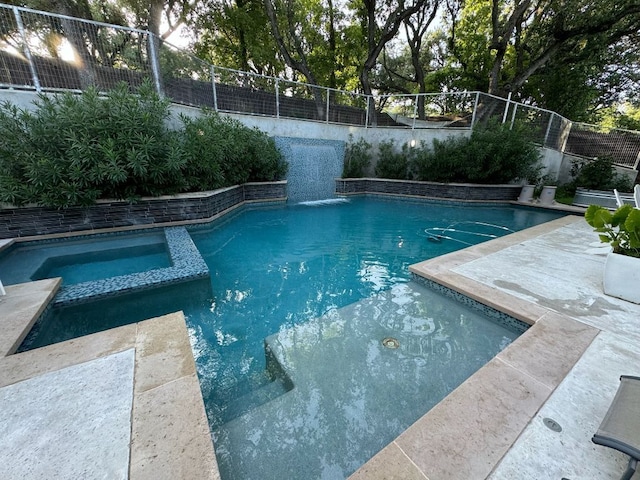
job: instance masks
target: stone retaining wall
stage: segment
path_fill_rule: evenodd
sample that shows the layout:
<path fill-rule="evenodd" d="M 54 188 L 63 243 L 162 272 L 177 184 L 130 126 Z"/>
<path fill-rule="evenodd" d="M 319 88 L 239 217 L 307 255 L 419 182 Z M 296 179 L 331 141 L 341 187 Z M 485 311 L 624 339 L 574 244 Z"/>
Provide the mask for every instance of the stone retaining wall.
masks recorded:
<path fill-rule="evenodd" d="M 92 206 L 61 209 L 38 207 L 29 207 L 21 208 L 13 207 L 0 209 L 0 239 L 24 237 L 51 234 L 76 232 L 159 224 L 170 222 L 195 221 L 209 219 L 228 209 L 244 202 L 273 201 L 284 201 L 286 197 L 286 181 L 278 182 L 250 183 L 209 192 L 145 199 L 135 203 L 115 201 L 111 202 L 101 202 Z"/>
<path fill-rule="evenodd" d="M 336 194 L 341 195 L 347 195 L 368 193 L 412 196 L 445 199 L 449 199 L 473 201 L 513 201 L 517 199 L 522 189 L 522 185 L 488 185 L 443 183 L 365 178 L 359 179 L 336 179 Z"/>

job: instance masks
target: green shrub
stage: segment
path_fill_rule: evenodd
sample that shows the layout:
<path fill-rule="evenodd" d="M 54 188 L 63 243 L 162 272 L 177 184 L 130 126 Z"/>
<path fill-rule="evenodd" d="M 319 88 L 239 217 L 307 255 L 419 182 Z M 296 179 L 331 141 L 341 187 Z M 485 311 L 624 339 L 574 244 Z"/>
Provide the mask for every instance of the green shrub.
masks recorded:
<path fill-rule="evenodd" d="M 413 169 L 418 180 L 448 183 L 453 182 L 463 182 L 467 181 L 464 171 L 465 165 L 468 161 L 468 149 L 469 139 L 465 137 L 449 137 L 444 140 L 433 139 L 432 149 L 430 149 L 423 143 L 415 150 Z"/>
<path fill-rule="evenodd" d="M 399 153 L 394 147 L 394 142 L 392 140 L 379 143 L 379 155 L 375 169 L 375 173 L 378 178 L 397 179 L 411 179 L 410 169 L 412 165 L 412 161 L 413 153 L 409 147 L 405 144 Z"/>
<path fill-rule="evenodd" d="M 185 172 L 186 181 L 191 190 L 207 190 L 254 181 L 273 181 L 284 177 L 288 166 L 277 149 L 274 141 L 263 132 L 246 127 L 238 121 L 227 117 L 222 117 L 212 110 L 204 110 L 201 117 L 195 118 L 181 117 L 184 125 L 184 148 L 187 161 Z"/>
<path fill-rule="evenodd" d="M 431 151 L 423 146 L 415 151 L 414 169 L 417 179 L 427 181 L 496 184 L 507 183 L 523 179 L 531 183 L 536 183 L 540 175 L 540 155 L 537 148 L 530 140 L 524 127 L 517 124 L 512 127 L 508 124 L 491 123 L 485 126 L 476 127 L 469 138 L 461 137 L 450 137 L 443 141 L 435 139 Z"/>
<path fill-rule="evenodd" d="M 28 166 L 33 162 L 34 150 L 28 135 L 32 117 L 9 102 L 3 102 L 0 106 L 0 146 L 0 201 L 18 205 L 26 203 L 33 197 L 34 187 L 25 182 Z"/>
<path fill-rule="evenodd" d="M 0 105 L 0 185 L 0 201 L 20 205 L 28 203 L 60 207 L 92 204 L 99 198 L 134 199 L 141 196 L 153 196 L 193 190 L 207 190 L 252 181 L 275 180 L 285 175 L 287 167 L 273 140 L 258 130 L 247 128 L 237 121 L 220 117 L 212 112 L 204 112 L 202 118 L 192 120 L 183 118 L 185 128 L 175 131 L 168 129 L 169 102 L 156 94 L 150 82 L 146 82 L 133 94 L 124 82 L 103 96 L 91 88 L 79 95 L 67 93 L 50 97 L 40 96 L 31 112 L 7 103 Z"/>
<path fill-rule="evenodd" d="M 175 141 L 165 128 L 165 119 L 169 116 L 168 102 L 159 97 L 148 82 L 141 86 L 135 95 L 130 93 L 126 84 L 120 84 L 102 98 L 95 88 L 90 88 L 81 95 L 66 93 L 50 97 L 41 94 L 32 113 L 4 104 L 0 113 L 1 128 L 7 128 L 12 119 L 17 119 L 23 144 L 16 144 L 16 138 L 10 138 L 10 144 L 2 141 L 3 167 L 9 163 L 13 172 L 13 187 L 17 183 L 23 185 L 22 191 L 11 194 L 4 187 L 0 192 L 1 200 L 20 204 L 28 201 L 50 206 L 88 205 L 100 197 L 121 198 L 133 198 L 143 195 L 156 195 L 178 191 L 181 187 L 179 180 L 184 162 L 175 147 Z"/>
<path fill-rule="evenodd" d="M 627 176 L 617 173 L 610 158 L 606 157 L 601 157 L 594 160 L 584 160 L 574 161 L 572 165 L 571 173 L 574 179 L 563 187 L 573 195 L 578 187 L 589 189 L 602 190 L 611 190 L 616 189 L 622 192 L 629 192 L 633 190 L 633 184 Z"/>
<path fill-rule="evenodd" d="M 361 178 L 365 176 L 367 167 L 370 165 L 371 161 L 371 152 L 370 154 L 371 145 L 362 138 L 355 142 L 353 142 L 353 136 L 349 135 L 349 141 L 345 148 L 345 154 L 342 178 Z"/>

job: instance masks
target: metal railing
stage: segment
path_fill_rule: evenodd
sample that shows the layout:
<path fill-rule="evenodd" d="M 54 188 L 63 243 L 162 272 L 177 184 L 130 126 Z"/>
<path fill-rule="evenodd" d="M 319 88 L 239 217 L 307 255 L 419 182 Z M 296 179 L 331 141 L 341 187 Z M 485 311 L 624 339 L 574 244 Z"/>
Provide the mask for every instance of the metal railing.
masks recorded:
<path fill-rule="evenodd" d="M 366 95 L 214 66 L 158 38 L 147 31 L 86 20 L 14 6 L 0 4 L 0 87 L 30 89 L 37 91 L 75 90 L 80 91 L 91 85 L 106 91 L 123 80 L 134 88 L 150 78 L 159 93 L 180 104 L 210 108 L 223 112 L 300 119 L 338 124 L 380 128 L 385 127 L 418 129 L 433 128 L 469 128 L 491 121 L 506 123 L 524 122 L 539 144 L 549 148 L 590 157 L 607 155 L 620 165 L 637 168 L 640 157 L 640 136 L 639 132 L 617 131 L 601 132 L 597 127 L 574 123 L 553 112 L 480 92 L 462 92 L 401 95 Z"/>

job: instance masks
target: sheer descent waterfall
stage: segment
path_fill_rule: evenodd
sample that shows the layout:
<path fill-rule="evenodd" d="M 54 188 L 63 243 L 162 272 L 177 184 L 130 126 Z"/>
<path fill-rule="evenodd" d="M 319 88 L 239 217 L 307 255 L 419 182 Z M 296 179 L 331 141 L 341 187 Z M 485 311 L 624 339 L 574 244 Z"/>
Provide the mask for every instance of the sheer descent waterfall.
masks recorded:
<path fill-rule="evenodd" d="M 283 137 L 275 137 L 276 144 L 284 156 L 289 165 L 287 177 L 287 193 L 289 202 L 295 203 L 335 198 L 335 178 L 341 177 L 343 166 L 345 143 L 341 141 Z"/>

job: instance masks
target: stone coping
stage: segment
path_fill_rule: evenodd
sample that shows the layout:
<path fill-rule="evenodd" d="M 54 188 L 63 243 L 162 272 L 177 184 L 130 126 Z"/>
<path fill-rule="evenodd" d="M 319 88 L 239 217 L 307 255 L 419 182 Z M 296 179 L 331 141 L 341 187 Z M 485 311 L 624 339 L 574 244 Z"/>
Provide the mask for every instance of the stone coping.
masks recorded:
<path fill-rule="evenodd" d="M 567 216 L 535 227 L 410 266 L 412 274 L 440 284 L 531 325 L 527 331 L 444 399 L 351 476 L 352 480 L 393 478 L 431 480 L 481 479 L 487 477 L 511 447 L 531 420 L 587 349 L 600 330 L 540 305 L 532 303 L 458 274 L 453 271 L 458 266 L 557 229 L 565 225 L 583 220 L 577 217 Z"/>
<path fill-rule="evenodd" d="M 0 370 L 0 388 L 65 368 L 132 349 L 135 353 L 128 478 L 132 480 L 168 478 L 219 479 L 219 473 L 183 313 L 179 312 L 82 337 L 18 354 L 10 354 L 20 342 L 20 337 L 26 335 L 38 313 L 55 294 L 61 279 L 48 279 L 6 287 L 7 295 L 0 298 L 0 316 L 2 323 Z M 26 455 L 38 455 L 35 442 L 33 452 L 29 452 L 29 445 L 25 445 Z"/>

